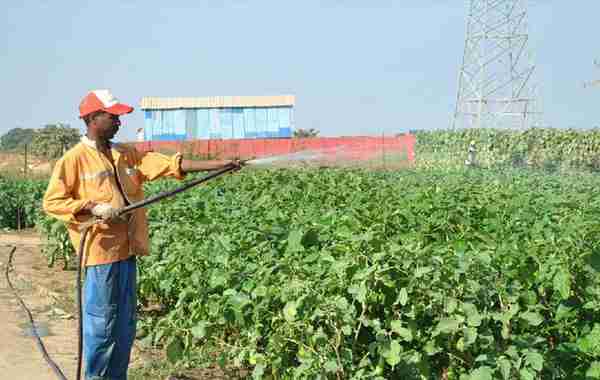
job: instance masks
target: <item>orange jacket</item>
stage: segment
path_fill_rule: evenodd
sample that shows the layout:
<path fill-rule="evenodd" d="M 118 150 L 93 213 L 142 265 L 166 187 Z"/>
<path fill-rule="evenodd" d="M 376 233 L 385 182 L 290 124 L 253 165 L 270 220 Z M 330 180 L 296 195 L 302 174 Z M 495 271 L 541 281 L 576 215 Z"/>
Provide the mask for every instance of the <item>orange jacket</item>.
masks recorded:
<path fill-rule="evenodd" d="M 43 208 L 46 213 L 67 223 L 67 227 L 72 244 L 78 250 L 81 237 L 78 225 L 91 219 L 90 215 L 75 215 L 91 201 L 99 203 L 108 203 L 118 209 L 127 204 L 117 184 L 122 186 L 124 196 L 129 204 L 137 202 L 144 198 L 142 183 L 163 177 L 185 178 L 181 168 L 182 155 L 178 153 L 171 157 L 152 152 L 142 153 L 133 148 L 118 144 L 111 145 L 116 171 L 108 160 L 96 147 L 95 142 L 84 136 L 81 142 L 66 153 L 56 164 L 43 200 Z M 126 221 L 119 223 L 101 223 L 93 226 L 88 235 L 85 249 L 87 266 L 110 263 L 124 260 L 132 255 L 143 256 L 149 254 L 149 242 L 147 217 L 144 209 L 138 209 L 127 216 Z"/>

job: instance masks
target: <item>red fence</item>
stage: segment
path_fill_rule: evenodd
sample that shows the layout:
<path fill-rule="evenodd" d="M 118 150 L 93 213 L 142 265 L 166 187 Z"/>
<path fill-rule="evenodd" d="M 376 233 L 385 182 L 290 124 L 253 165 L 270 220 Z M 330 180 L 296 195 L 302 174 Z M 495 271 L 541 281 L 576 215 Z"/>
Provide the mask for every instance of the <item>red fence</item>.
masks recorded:
<path fill-rule="evenodd" d="M 250 139 L 210 140 L 168 141 L 150 141 L 134 143 L 137 149 L 141 151 L 177 151 L 196 156 L 219 159 L 246 158 L 259 158 L 283 155 L 308 151 L 316 153 L 328 161 L 334 161 L 340 163 L 344 161 L 382 161 L 382 163 L 396 161 L 413 162 L 414 158 L 415 135 L 406 134 L 396 137 L 370 137 L 366 136 L 348 137 L 334 137 L 278 139 Z"/>

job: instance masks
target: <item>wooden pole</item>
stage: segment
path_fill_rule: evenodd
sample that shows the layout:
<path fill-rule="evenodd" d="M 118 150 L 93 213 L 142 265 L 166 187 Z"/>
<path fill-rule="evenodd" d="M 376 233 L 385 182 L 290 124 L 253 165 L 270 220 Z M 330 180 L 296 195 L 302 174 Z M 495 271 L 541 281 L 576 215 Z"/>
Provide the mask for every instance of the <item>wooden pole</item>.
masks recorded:
<path fill-rule="evenodd" d="M 24 174 L 25 178 L 27 176 L 28 164 L 28 147 L 26 143 L 24 146 Z"/>

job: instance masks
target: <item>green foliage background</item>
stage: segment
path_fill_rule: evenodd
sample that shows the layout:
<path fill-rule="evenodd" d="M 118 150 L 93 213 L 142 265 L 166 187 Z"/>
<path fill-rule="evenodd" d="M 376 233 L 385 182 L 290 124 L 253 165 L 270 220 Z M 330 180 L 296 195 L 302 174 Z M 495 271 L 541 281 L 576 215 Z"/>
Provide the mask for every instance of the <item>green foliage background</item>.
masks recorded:
<path fill-rule="evenodd" d="M 21 148 L 26 145 L 31 143 L 32 140 L 35 133 L 34 129 L 15 128 L 10 130 L 6 133 L 0 137 L 0 150 L 4 151 L 8 151 L 17 149 Z"/>
<path fill-rule="evenodd" d="M 309 128 L 311 129 L 300 129 L 294 130 L 293 137 L 296 138 L 309 138 L 318 137 L 319 133 L 319 131 L 313 128 Z"/>
<path fill-rule="evenodd" d="M 594 341 L 600 333 L 599 234 L 597 219 L 600 205 L 592 190 L 599 184 L 596 175 L 569 177 L 530 171 L 444 171 L 385 173 L 341 170 L 311 171 L 281 171 L 235 175 L 151 208 L 153 255 L 141 260 L 139 288 L 141 302 L 162 304 L 163 313 L 146 319 L 144 344 L 163 344 L 172 360 L 209 361 L 220 351 L 220 362 L 254 367 L 254 377 L 295 378 L 389 378 L 416 379 L 440 378 L 445 371 L 450 379 L 587 378 L 596 370 L 600 353 Z M 165 188 L 169 183 L 151 185 L 152 193 Z"/>
<path fill-rule="evenodd" d="M 149 207 L 153 255 L 139 260 L 139 310 L 154 306 L 153 311 L 140 314 L 140 344 L 162 347 L 172 362 L 189 365 L 218 364 L 251 368 L 253 378 L 294 379 L 459 379 L 600 379 L 600 203 L 595 195 L 600 179 L 595 173 L 596 131 L 585 132 L 584 138 L 569 131 L 533 131 L 518 134 L 492 131 L 418 133 L 416 169 L 397 172 L 374 172 L 344 169 L 310 170 L 246 170 Z M 50 237 L 49 245 L 68 258 L 71 253 L 63 225 L 44 217 L 37 223 Z M 468 141 L 476 139 L 480 168 L 464 168 Z M 178 186 L 173 180 L 147 184 L 147 196 Z"/>
<path fill-rule="evenodd" d="M 0 229 L 17 229 L 19 217 L 21 224 L 21 228 L 33 227 L 36 223 L 40 214 L 40 203 L 48 181 L 40 180 L 27 180 L 25 181 L 14 178 L 4 177 L 0 172 Z"/>
<path fill-rule="evenodd" d="M 80 141 L 80 134 L 78 129 L 72 128 L 65 124 L 58 123 L 46 125 L 43 129 L 37 130 L 33 137 L 31 145 L 31 150 L 33 154 L 39 157 L 44 157 L 50 159 L 55 159 L 60 157 L 65 152 Z"/>
<path fill-rule="evenodd" d="M 454 166 L 462 166 L 467 156 L 467 150 L 470 141 L 474 141 L 477 148 L 477 160 L 482 167 L 525 167 L 555 170 L 575 170 L 596 171 L 600 170 L 600 130 L 529 129 L 522 131 L 517 131 L 486 129 L 469 129 L 454 131 L 419 131 L 415 133 L 417 140 L 415 152 L 417 164 L 420 168 L 430 168 Z"/>
<path fill-rule="evenodd" d="M 0 137 L 0 150 L 7 151 L 21 149 L 26 145 L 30 145 L 30 151 L 33 155 L 50 159 L 55 159 L 60 157 L 64 152 L 77 143 L 80 139 L 80 134 L 78 129 L 72 128 L 67 124 L 59 123 L 45 125 L 42 129 L 28 129 L 16 128 L 12 129 Z"/>

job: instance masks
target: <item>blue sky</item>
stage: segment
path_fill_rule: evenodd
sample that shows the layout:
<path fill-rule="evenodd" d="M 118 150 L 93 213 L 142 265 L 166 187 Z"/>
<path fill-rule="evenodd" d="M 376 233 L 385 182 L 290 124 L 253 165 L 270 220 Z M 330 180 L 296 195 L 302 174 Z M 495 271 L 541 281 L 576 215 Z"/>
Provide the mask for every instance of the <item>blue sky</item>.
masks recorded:
<path fill-rule="evenodd" d="M 46 123 L 61 121 L 83 128 L 76 112 L 79 102 L 88 90 L 108 87 L 120 100 L 136 106 L 136 113 L 124 117 L 118 140 L 134 139 L 134 130 L 144 124 L 138 105 L 143 96 L 272 95 L 296 94 L 296 128 L 318 128 L 325 136 L 392 133 L 415 129 L 448 128 L 456 97 L 458 72 L 464 45 L 466 0 L 325 0 L 283 1 L 279 0 L 123 1 L 22 1 L 3 2 L 0 17 L 0 84 L 0 103 L 4 105 L 0 135 L 15 127 L 37 128 Z M 593 60 L 600 57 L 600 49 L 593 42 L 598 31 L 597 20 L 600 10 L 600 2 L 589 0 L 572 1 L 532 0 L 530 7 L 530 41 L 536 55 L 546 122 L 553 126 L 585 128 L 600 125 L 600 87 L 584 90 L 582 82 L 600 77 L 600 70 L 594 67 Z"/>

